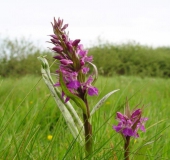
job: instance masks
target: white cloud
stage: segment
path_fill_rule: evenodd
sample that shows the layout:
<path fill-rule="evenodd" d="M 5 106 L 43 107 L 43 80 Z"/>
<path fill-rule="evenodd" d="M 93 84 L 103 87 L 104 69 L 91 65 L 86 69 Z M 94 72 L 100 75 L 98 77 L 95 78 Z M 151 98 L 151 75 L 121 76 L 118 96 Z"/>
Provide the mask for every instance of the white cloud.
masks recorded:
<path fill-rule="evenodd" d="M 170 14 L 170 0 L 140 0 L 136 1 L 132 0 L 92 0 L 81 1 L 75 0 L 61 0 L 63 1 L 55 0 L 50 0 L 46 1 L 34 0 L 25 1 L 19 0 L 9 0 L 3 1 L 1 0 L 0 13 L 0 32 L 1 36 L 18 37 L 24 36 L 27 37 L 31 37 L 35 41 L 40 41 L 46 48 L 46 43 L 43 43 L 48 40 L 47 35 L 52 33 L 52 28 L 50 24 L 54 16 L 63 18 L 65 23 L 69 23 L 69 27 L 68 30 L 70 31 L 71 39 L 80 38 L 85 45 L 89 45 L 92 43 L 96 42 L 97 37 L 101 36 L 100 37 L 111 42 L 116 43 L 125 42 L 129 40 L 134 40 L 143 44 L 154 45 L 154 46 L 163 45 L 170 45 L 169 36 L 170 38 L 170 24 L 169 20 Z"/>

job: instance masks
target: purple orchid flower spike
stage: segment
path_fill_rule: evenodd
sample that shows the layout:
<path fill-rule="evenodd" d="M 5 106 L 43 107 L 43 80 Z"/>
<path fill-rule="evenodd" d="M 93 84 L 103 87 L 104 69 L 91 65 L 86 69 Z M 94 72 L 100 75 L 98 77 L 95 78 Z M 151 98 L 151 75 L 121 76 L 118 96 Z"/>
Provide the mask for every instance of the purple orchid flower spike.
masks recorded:
<path fill-rule="evenodd" d="M 64 25 L 63 21 L 59 17 L 58 22 L 54 17 L 54 25 L 52 22 L 52 26 L 54 31 L 54 35 L 50 35 L 51 39 L 51 43 L 55 45 L 54 46 L 51 50 L 57 54 L 53 57 L 59 61 L 59 68 L 56 73 L 58 73 L 62 72 L 64 79 L 66 85 L 70 92 L 78 96 L 83 99 L 84 99 L 87 94 L 91 96 L 98 95 L 98 90 L 97 88 L 92 86 L 93 78 L 91 74 L 88 78 L 87 75 L 89 71 L 88 62 L 92 62 L 93 61 L 93 57 L 92 56 L 88 56 L 88 51 L 84 49 L 82 44 L 78 44 L 80 43 L 80 39 L 70 40 L 68 36 L 65 31 L 68 26 L 68 24 Z M 59 86 L 59 82 L 57 82 L 55 86 Z M 86 79 L 87 76 L 87 81 Z M 64 90 L 63 93 L 64 95 Z"/>
<path fill-rule="evenodd" d="M 57 73 L 59 78 L 55 85 L 53 86 L 57 87 L 61 86 L 62 90 L 62 94 L 61 95 L 65 103 L 71 99 L 76 103 L 77 102 L 79 107 L 81 106 L 80 103 L 82 104 L 83 115 L 85 134 L 85 139 L 86 143 L 85 148 L 86 148 L 86 152 L 89 153 L 92 151 L 92 127 L 89 121 L 90 115 L 90 110 L 88 105 L 87 96 L 87 95 L 91 96 L 98 95 L 98 90 L 97 88 L 93 86 L 93 84 L 97 78 L 97 70 L 96 66 L 92 63 L 93 59 L 93 57 L 92 56 L 88 56 L 88 51 L 84 49 L 82 44 L 80 44 L 80 39 L 70 40 L 69 36 L 65 31 L 68 26 L 68 24 L 64 24 L 64 21 L 61 19 L 59 17 L 57 21 L 54 17 L 54 23 L 52 23 L 53 31 L 54 31 L 54 35 L 50 35 L 51 40 L 50 42 L 55 46 L 51 49 L 56 55 L 53 57 L 59 62 L 59 66 L 55 73 Z M 89 72 L 89 65 L 90 65 L 94 68 L 95 74 L 90 75 Z"/>
<path fill-rule="evenodd" d="M 119 112 L 117 112 L 117 114 L 116 119 L 118 120 L 118 124 L 117 126 L 113 126 L 113 128 L 116 132 L 120 133 L 125 137 L 129 136 L 132 137 L 138 138 L 139 136 L 138 131 L 139 129 L 144 132 L 145 132 L 145 130 L 144 123 L 149 119 L 147 118 L 141 118 L 142 112 L 142 110 L 141 109 L 137 109 L 135 110 L 131 113 L 129 113 L 129 109 L 127 113 L 123 114 Z M 127 109 L 127 106 L 126 107 Z"/>

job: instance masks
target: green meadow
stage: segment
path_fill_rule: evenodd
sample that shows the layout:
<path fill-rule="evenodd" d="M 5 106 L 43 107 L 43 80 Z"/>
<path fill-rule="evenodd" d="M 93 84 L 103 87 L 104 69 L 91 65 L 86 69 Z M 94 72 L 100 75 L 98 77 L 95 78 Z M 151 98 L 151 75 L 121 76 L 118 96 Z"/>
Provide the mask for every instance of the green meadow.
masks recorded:
<path fill-rule="evenodd" d="M 106 160 L 110 159 L 117 160 L 123 159 L 123 140 L 121 136 L 115 132 L 112 128 L 113 125 L 117 125 L 116 116 L 116 111 L 123 111 L 127 97 L 131 109 L 137 105 L 141 108 L 144 104 L 143 116 L 150 118 L 146 123 L 146 133 L 140 132 L 139 130 L 140 137 L 137 139 L 131 139 L 130 152 L 131 159 L 138 160 L 170 159 L 170 122 L 169 118 L 170 112 L 170 79 L 156 78 L 143 78 L 132 76 L 113 76 L 107 77 L 99 76 L 99 77 L 95 85 L 99 90 L 99 96 L 93 97 L 94 98 L 89 97 L 90 110 L 106 93 L 116 89 L 121 89 L 112 95 L 99 110 L 93 116 L 91 120 L 93 131 L 94 149 L 92 155 L 85 159 L 84 151 L 84 147 L 80 146 L 72 136 L 49 91 L 41 77 L 42 76 L 30 76 L 7 78 L 0 77 L 0 159 L 5 160 L 9 160 L 13 159 L 18 160 L 63 160 L 61 159 L 72 160 L 87 159 Z M 82 114 L 80 110 L 78 114 Z M 75 104 L 75 108 L 78 110 Z"/>
<path fill-rule="evenodd" d="M 90 109 L 92 109 L 103 96 L 113 90 L 120 89 L 119 91 L 113 94 L 91 118 L 91 122 L 93 130 L 93 138 L 94 146 L 93 153 L 86 158 L 84 152 L 84 147 L 80 145 L 73 137 L 55 102 L 43 80 L 40 72 L 41 64 L 36 58 L 41 55 L 47 55 L 48 63 L 52 64 L 55 59 L 51 58 L 55 55 L 47 50 L 37 47 L 32 43 L 23 38 L 19 40 L 11 40 L 7 38 L 0 42 L 0 160 L 79 160 L 83 159 L 106 160 L 121 160 L 124 156 L 124 142 L 121 136 L 112 129 L 113 125 L 117 125 L 116 114 L 118 111 L 123 113 L 127 98 L 131 109 L 138 105 L 139 109 L 144 106 L 143 117 L 148 117 L 149 120 L 146 123 L 146 133 L 139 132 L 140 137 L 136 139 L 131 138 L 130 147 L 130 158 L 133 160 L 166 160 L 170 159 L 170 122 L 169 118 L 170 112 L 170 62 L 170 47 L 159 47 L 155 48 L 134 43 L 130 43 L 118 45 L 106 43 L 89 48 L 89 55 L 94 56 L 94 64 L 98 67 L 99 75 L 95 85 L 99 90 L 99 96 L 88 97 Z M 82 111 L 71 101 L 73 105 L 82 118 Z M 51 72 L 54 73 L 58 66 L 56 63 L 51 68 Z M 58 80 L 53 76 L 54 82 Z"/>

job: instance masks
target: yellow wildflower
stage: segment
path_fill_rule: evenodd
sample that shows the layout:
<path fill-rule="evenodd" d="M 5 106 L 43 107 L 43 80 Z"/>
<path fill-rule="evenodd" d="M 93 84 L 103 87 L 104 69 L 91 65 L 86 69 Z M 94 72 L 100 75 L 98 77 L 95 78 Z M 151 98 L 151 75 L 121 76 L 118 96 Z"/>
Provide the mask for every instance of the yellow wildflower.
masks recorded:
<path fill-rule="evenodd" d="M 134 144 L 138 141 L 135 139 L 134 142 Z"/>
<path fill-rule="evenodd" d="M 48 135 L 47 138 L 48 140 L 52 140 L 53 136 L 52 135 Z"/>
<path fill-rule="evenodd" d="M 108 101 L 105 103 L 108 105 L 111 103 Z"/>

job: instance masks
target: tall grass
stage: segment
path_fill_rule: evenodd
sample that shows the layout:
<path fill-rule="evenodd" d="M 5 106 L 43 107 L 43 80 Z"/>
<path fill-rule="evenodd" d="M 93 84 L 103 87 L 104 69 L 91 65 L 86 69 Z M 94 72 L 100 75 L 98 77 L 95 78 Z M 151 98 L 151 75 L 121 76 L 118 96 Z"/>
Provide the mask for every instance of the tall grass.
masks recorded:
<path fill-rule="evenodd" d="M 67 126 L 49 92 L 41 78 L 33 76 L 26 76 L 19 79 L 15 78 L 1 78 L 0 81 L 0 159 L 34 159 L 38 160 L 67 159 L 85 159 L 85 156 L 83 152 L 84 148 L 80 146 L 73 138 L 68 129 Z M 89 97 L 91 109 L 98 101 L 98 100 L 111 90 L 120 88 L 120 91 L 111 96 L 109 99 L 99 111 L 95 113 L 92 119 L 93 128 L 94 152 L 87 159 L 93 158 L 98 159 L 123 159 L 123 144 L 122 137 L 112 129 L 113 124 L 117 124 L 115 117 L 116 110 L 123 111 L 123 109 L 126 97 L 128 97 L 131 108 L 132 107 L 140 103 L 141 105 L 148 104 L 144 111 L 144 116 L 149 118 L 146 124 L 146 133 L 141 133 L 139 139 L 133 139 L 131 142 L 131 159 L 168 159 L 170 156 L 170 144 L 169 139 L 170 123 L 169 119 L 170 111 L 169 97 L 170 97 L 170 79 L 152 78 L 146 78 L 117 76 L 115 77 L 100 77 L 96 84 L 100 92 L 99 96 L 92 99 Z M 52 139 L 50 141 L 47 137 L 48 135 L 52 135 Z"/>

